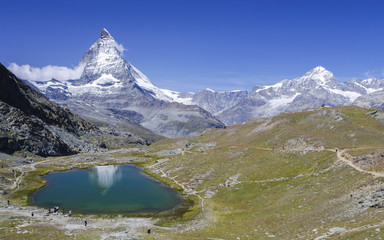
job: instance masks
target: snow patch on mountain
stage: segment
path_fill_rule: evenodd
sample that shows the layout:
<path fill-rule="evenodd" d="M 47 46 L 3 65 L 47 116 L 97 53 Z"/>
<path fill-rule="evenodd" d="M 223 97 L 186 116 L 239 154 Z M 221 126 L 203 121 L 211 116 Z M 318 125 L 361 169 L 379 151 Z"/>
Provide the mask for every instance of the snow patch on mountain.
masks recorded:
<path fill-rule="evenodd" d="M 290 103 L 299 95 L 301 94 L 299 93 L 297 93 L 292 96 L 281 96 L 277 98 L 271 99 L 269 102 L 271 108 L 277 108 L 288 105 Z"/>
<path fill-rule="evenodd" d="M 122 85 L 121 81 L 115 78 L 110 74 L 104 74 L 99 78 L 92 82 L 94 86 L 95 85 L 102 86 L 102 87 L 107 86 L 118 85 L 122 86 Z"/>
<path fill-rule="evenodd" d="M 383 88 L 378 88 L 366 87 L 369 86 L 375 85 L 375 81 L 376 83 L 377 79 L 366 79 L 359 82 L 356 81 L 353 83 L 359 86 L 364 89 L 365 89 L 366 93 L 368 94 L 372 93 L 376 91 L 383 90 Z"/>
<path fill-rule="evenodd" d="M 115 93 L 119 91 L 123 88 L 123 85 L 121 81 L 115 78 L 110 74 L 101 74 L 103 75 L 99 78 L 93 81 L 86 84 L 77 86 L 75 85 L 68 84 L 68 90 L 74 95 L 72 96 L 77 96 L 85 94 L 102 95 L 107 94 L 111 94 Z"/>
<path fill-rule="evenodd" d="M 180 92 L 165 89 L 161 89 L 161 90 L 165 95 L 171 99 L 173 99 L 170 101 L 181 103 L 187 105 L 193 105 L 193 93 L 190 93 L 186 96 L 182 97 Z"/>
<path fill-rule="evenodd" d="M 355 92 L 349 91 L 345 91 L 338 89 L 334 89 L 328 88 L 326 89 L 333 93 L 341 95 L 347 98 L 352 102 L 356 99 L 362 95 L 362 94 Z"/>
<path fill-rule="evenodd" d="M 67 86 L 66 82 L 55 80 L 57 79 L 52 79 L 48 81 L 29 81 L 35 85 L 33 86 L 37 86 L 39 90 L 44 92 L 49 87 L 60 89 L 64 89 L 68 87 Z"/>
<path fill-rule="evenodd" d="M 138 69 L 131 65 L 133 71 L 131 71 L 133 76 L 137 83 L 140 87 L 149 91 L 153 93 L 155 98 L 165 101 L 174 101 L 173 98 L 174 97 L 169 96 L 169 92 L 168 95 L 165 90 L 159 88 L 152 84 L 148 77 L 138 70 Z"/>

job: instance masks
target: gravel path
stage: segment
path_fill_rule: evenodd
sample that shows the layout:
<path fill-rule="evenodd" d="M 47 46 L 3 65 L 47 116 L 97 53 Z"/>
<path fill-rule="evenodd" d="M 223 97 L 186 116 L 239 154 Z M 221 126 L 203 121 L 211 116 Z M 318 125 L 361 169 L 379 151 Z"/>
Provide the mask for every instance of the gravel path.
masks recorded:
<path fill-rule="evenodd" d="M 362 169 L 358 166 L 354 164 L 352 160 L 350 160 L 343 156 L 344 154 L 348 149 L 342 149 L 344 150 L 339 150 L 336 152 L 337 154 L 338 159 L 350 166 L 356 170 L 360 172 L 370 174 L 376 177 L 384 177 L 384 173 L 383 172 L 379 172 L 369 171 Z"/>

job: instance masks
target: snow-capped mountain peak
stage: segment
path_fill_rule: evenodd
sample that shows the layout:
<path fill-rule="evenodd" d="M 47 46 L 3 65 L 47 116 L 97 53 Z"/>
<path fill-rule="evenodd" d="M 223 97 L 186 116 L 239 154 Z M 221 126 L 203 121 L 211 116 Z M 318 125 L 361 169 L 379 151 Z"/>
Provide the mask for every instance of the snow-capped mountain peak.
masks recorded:
<path fill-rule="evenodd" d="M 81 60 L 81 62 L 85 63 L 94 58 L 101 53 L 110 55 L 110 57 L 122 57 L 122 54 L 124 50 L 123 46 L 118 44 L 117 43 L 110 33 L 109 33 L 105 28 L 101 31 L 99 39 L 95 42 L 83 56 Z"/>
<path fill-rule="evenodd" d="M 310 85 L 317 84 L 315 85 L 326 86 L 333 86 L 338 83 L 336 78 L 333 74 L 333 73 L 321 66 L 317 66 L 300 77 L 296 79 L 297 82 L 303 84 Z"/>
<path fill-rule="evenodd" d="M 310 71 L 312 72 L 316 72 L 319 73 L 323 72 L 328 71 L 328 70 L 321 66 L 318 66 L 314 68 Z"/>
<path fill-rule="evenodd" d="M 103 29 L 100 34 L 100 38 L 95 42 L 83 56 L 79 64 L 85 65 L 84 70 L 80 78 L 81 83 L 88 83 L 93 80 L 100 78 L 104 74 L 112 74 L 114 78 L 120 79 L 129 77 L 127 76 L 125 62 L 122 57 L 122 54 L 124 50 L 123 46 L 116 43 L 114 39 L 106 29 Z"/>
<path fill-rule="evenodd" d="M 160 100 L 168 101 L 172 101 L 172 97 L 168 96 L 165 92 L 153 85 L 151 81 L 142 73 L 138 69 L 131 65 L 128 61 L 123 59 L 123 55 L 124 47 L 116 42 L 110 33 L 104 28 L 101 32 L 99 38 L 89 49 L 83 56 L 79 64 L 84 64 L 84 69 L 80 78 L 75 85 L 82 86 L 84 87 L 74 91 L 83 94 L 87 91 L 99 94 L 119 94 L 127 90 L 122 89 L 132 88 L 135 84 L 147 92 L 142 94 L 150 95 Z M 99 85 L 102 81 L 103 85 Z"/>

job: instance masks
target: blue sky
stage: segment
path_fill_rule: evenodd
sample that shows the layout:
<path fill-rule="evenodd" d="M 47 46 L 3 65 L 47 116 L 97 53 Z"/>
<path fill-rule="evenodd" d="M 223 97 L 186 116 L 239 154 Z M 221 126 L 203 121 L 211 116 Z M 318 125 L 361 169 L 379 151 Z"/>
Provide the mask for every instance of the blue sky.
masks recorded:
<path fill-rule="evenodd" d="M 383 77 L 384 67 L 384 1 L 360 0 L 216 0 L 174 0 L 74 1 L 0 0 L 2 11 L 0 18 L 2 24 L 0 42 L 0 62 L 7 66 L 13 62 L 19 65 L 28 64 L 34 67 L 42 67 L 49 65 L 73 67 L 77 65 L 81 57 L 98 37 L 101 30 L 105 27 L 117 41 L 127 49 L 123 56 L 150 78 L 157 87 L 180 91 L 197 91 L 205 88 L 209 88 L 219 91 L 241 89 L 251 90 L 255 85 L 270 85 L 287 78 L 291 79 L 302 75 L 312 68 L 320 65 L 333 72 L 341 82 L 352 78 Z"/>

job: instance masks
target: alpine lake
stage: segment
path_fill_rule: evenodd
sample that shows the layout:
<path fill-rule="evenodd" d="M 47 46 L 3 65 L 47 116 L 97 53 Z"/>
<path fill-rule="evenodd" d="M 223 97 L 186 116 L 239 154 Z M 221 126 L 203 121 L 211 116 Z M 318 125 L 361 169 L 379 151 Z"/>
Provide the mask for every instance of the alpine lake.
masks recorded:
<path fill-rule="evenodd" d="M 52 172 L 42 177 L 47 181 L 46 185 L 31 195 L 28 201 L 29 205 L 33 205 L 45 208 L 52 208 L 56 206 L 66 211 L 70 210 L 74 213 L 87 214 L 105 214 L 150 215 L 174 210 L 183 205 L 183 198 L 179 192 L 150 177 L 144 173 L 141 168 L 133 165 L 111 165 L 107 166 L 98 166 L 88 169 L 77 169 L 61 172 Z"/>

